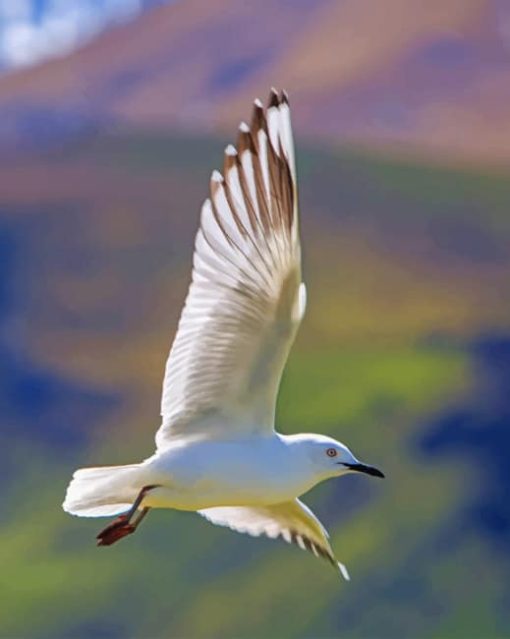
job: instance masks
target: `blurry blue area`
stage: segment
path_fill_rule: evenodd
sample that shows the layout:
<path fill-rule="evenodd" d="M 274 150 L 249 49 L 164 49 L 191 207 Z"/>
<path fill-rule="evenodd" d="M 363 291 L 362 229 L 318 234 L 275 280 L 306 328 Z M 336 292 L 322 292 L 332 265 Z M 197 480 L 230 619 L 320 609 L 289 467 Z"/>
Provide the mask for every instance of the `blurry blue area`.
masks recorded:
<path fill-rule="evenodd" d="M 510 483 L 510 392 L 510 335 L 484 335 L 472 347 L 472 351 L 477 378 L 477 386 L 462 405 L 455 406 L 439 416 L 436 423 L 429 428 L 422 441 L 422 449 L 431 457 L 440 456 L 457 460 L 461 455 L 467 458 L 471 486 L 466 492 L 468 499 L 460 526 L 466 532 L 473 528 L 482 532 L 490 543 L 504 544 L 510 549 L 510 502 L 508 496 L 508 487 Z"/>
<path fill-rule="evenodd" d="M 93 637 L 96 639 L 116 639 L 129 636 L 129 621 L 124 624 L 117 621 L 113 621 L 108 618 L 96 618 L 86 622 L 80 622 L 75 624 L 71 624 L 66 628 L 65 635 L 62 635 L 62 639 L 66 637 L 73 637 L 73 639 L 89 639 Z M 48 636 L 48 639 L 54 639 L 54 637 Z"/>
<path fill-rule="evenodd" d="M 476 205 L 462 204 L 447 208 L 446 215 L 438 219 L 432 219 L 428 222 L 426 231 L 434 242 L 434 248 L 445 256 L 451 261 L 461 259 L 476 264 L 495 264 L 504 262 L 508 253 L 508 247 L 505 239 L 492 232 L 480 223 L 480 213 Z"/>
<path fill-rule="evenodd" d="M 244 80 L 249 78 L 271 60 L 271 52 L 264 51 L 255 55 L 238 59 L 226 64 L 213 74 L 210 80 L 207 93 L 212 96 L 217 92 L 227 91 L 236 88 L 242 84 Z"/>
<path fill-rule="evenodd" d="M 77 139 L 83 136 L 93 135 L 100 128 L 108 124 L 104 117 L 99 121 L 91 111 L 85 112 L 81 109 L 75 107 L 66 109 L 47 108 L 39 104 L 15 102 L 2 110 L 2 122 L 0 126 L 0 134 L 3 142 L 11 152 L 13 146 L 16 150 L 43 149 L 50 149 L 59 146 L 70 138 Z"/>
<path fill-rule="evenodd" d="M 48 370 L 40 368 L 32 362 L 15 357 L 5 345 L 0 345 L 0 408 L 3 424 L 3 435 L 7 436 L 11 441 L 29 439 L 44 445 L 50 450 L 59 450 L 71 452 L 77 447 L 82 446 L 93 431 L 95 423 L 102 419 L 120 402 L 120 397 L 67 380 Z"/>
<path fill-rule="evenodd" d="M 12 282 L 9 276 L 11 274 L 15 257 L 15 242 L 14 237 L 9 228 L 3 225 L 0 225 L 0 312 L 0 319 L 6 315 L 8 311 L 11 297 Z"/>
<path fill-rule="evenodd" d="M 40 366 L 32 360 L 23 341 L 23 329 L 19 324 L 19 314 L 31 292 L 27 290 L 28 279 L 24 276 L 32 269 L 28 228 L 22 216 L 16 223 L 5 223 L 0 226 L 0 268 L 2 276 L 0 280 L 0 413 L 2 417 L 2 436 L 9 442 L 29 440 L 45 446 L 50 450 L 70 451 L 83 444 L 97 421 L 105 417 L 120 401 L 120 396 L 101 390 L 89 388 L 84 384 L 64 378 Z M 0 457 L 8 457 L 8 446 L 1 446 Z"/>
<path fill-rule="evenodd" d="M 418 58 L 431 65 L 438 65 L 442 67 L 446 66 L 455 68 L 472 63 L 476 58 L 478 53 L 472 43 L 461 38 L 447 37 L 441 37 L 431 42 L 427 42 L 417 53 Z"/>
<path fill-rule="evenodd" d="M 101 88 L 100 93 L 102 97 L 113 96 L 119 97 L 144 79 L 146 71 L 141 65 L 137 68 L 132 66 L 113 75 L 105 86 Z"/>

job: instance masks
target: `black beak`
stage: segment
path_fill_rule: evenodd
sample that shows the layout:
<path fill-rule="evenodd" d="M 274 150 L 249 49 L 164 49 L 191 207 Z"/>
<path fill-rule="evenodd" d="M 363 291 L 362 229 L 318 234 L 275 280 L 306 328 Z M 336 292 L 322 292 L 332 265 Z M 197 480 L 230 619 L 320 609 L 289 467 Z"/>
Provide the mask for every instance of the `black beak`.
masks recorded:
<path fill-rule="evenodd" d="M 351 470 L 364 473 L 373 476 L 383 478 L 386 476 L 380 470 L 373 466 L 368 465 L 360 463 L 356 463 L 352 464 L 345 463 L 343 465 Z"/>

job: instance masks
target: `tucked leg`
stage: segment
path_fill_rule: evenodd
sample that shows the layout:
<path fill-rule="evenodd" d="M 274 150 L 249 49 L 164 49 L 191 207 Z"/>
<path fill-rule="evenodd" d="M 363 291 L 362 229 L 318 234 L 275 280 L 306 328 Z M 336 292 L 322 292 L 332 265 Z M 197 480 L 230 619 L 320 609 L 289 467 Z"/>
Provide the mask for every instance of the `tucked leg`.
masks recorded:
<path fill-rule="evenodd" d="M 119 516 L 99 533 L 96 538 L 98 546 L 109 546 L 126 536 L 131 534 L 135 531 L 150 509 L 147 507 L 143 508 L 136 518 L 132 521 L 147 492 L 158 486 L 151 485 L 143 488 L 138 495 L 129 511 Z"/>

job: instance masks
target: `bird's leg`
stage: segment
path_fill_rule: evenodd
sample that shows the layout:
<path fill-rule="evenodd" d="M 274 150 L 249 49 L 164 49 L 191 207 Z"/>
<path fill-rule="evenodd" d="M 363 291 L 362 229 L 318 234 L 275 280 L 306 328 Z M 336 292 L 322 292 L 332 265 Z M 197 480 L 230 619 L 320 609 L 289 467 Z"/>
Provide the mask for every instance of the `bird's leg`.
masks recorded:
<path fill-rule="evenodd" d="M 152 489 L 157 487 L 155 484 L 142 488 L 129 511 L 119 516 L 99 533 L 96 538 L 98 546 L 106 546 L 111 545 L 122 538 L 133 533 L 151 508 L 145 506 L 133 522 L 131 522 L 146 494 Z"/>

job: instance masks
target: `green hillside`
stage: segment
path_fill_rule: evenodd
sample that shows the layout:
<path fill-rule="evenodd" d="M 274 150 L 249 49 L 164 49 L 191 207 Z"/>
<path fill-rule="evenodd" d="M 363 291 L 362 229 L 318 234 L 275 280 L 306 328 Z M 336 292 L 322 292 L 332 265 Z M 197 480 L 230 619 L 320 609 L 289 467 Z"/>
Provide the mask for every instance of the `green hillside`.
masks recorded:
<path fill-rule="evenodd" d="M 139 134 L 98 138 L 3 166 L 0 178 L 0 249 L 7 284 L 0 286 L 0 372 L 5 506 L 0 531 L 1 598 L 0 637 L 53 638 L 124 637 L 243 638 L 501 637 L 509 635 L 508 588 L 510 511 L 500 487 L 508 477 L 503 452 L 509 445 L 507 383 L 510 379 L 510 229 L 508 176 L 439 168 L 341 150 L 298 149 L 305 273 L 309 289 L 308 311 L 284 376 L 277 420 L 282 432 L 319 431 L 345 440 L 358 455 L 385 470 L 385 482 L 350 476 L 318 487 L 304 498 L 330 529 L 334 548 L 351 573 L 352 581 L 345 584 L 327 565 L 283 542 L 256 540 L 213 526 L 191 513 L 152 512 L 136 535 L 111 548 L 96 548 L 93 540 L 103 521 L 71 518 L 59 509 L 70 474 L 77 465 L 132 462 L 151 454 L 158 421 L 160 378 L 188 281 L 193 237 L 210 170 L 220 164 L 223 141 Z"/>

